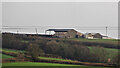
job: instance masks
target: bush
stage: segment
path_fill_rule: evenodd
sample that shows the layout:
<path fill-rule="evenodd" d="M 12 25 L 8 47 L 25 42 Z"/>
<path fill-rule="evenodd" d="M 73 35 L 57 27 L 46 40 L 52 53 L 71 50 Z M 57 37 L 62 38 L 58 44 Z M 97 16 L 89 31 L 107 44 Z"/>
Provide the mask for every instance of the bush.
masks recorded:
<path fill-rule="evenodd" d="M 43 54 L 43 50 L 41 49 L 40 48 L 37 44 L 31 44 L 27 47 L 26 52 L 27 50 L 27 55 L 31 56 L 32 60 L 36 61 L 34 60 L 36 60 L 38 56 Z"/>

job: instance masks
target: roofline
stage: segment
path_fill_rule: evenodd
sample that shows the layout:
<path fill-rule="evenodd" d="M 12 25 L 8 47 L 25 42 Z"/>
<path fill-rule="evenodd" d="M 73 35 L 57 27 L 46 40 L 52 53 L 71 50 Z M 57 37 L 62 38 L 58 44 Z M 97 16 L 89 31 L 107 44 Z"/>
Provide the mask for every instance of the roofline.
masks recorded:
<path fill-rule="evenodd" d="M 68 32 L 69 30 L 75 30 L 75 29 L 47 29 L 46 31 L 54 31 L 54 32 Z M 64 31 L 64 30 L 66 30 L 66 31 Z M 55 31 L 58 30 L 58 31 Z M 62 31 L 63 30 L 63 31 Z"/>

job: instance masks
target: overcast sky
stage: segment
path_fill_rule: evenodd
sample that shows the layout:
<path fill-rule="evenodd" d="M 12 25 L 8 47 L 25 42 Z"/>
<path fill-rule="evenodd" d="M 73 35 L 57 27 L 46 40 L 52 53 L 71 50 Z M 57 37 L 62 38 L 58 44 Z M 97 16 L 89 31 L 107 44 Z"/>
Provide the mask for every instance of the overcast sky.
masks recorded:
<path fill-rule="evenodd" d="M 41 30 L 44 30 L 50 28 L 58 28 L 72 27 L 72 28 L 76 27 L 77 30 L 83 32 L 99 32 L 103 34 L 105 34 L 105 30 L 79 30 L 81 29 L 77 27 L 104 27 L 103 28 L 107 26 L 110 27 L 118 27 L 118 10 L 117 3 L 115 2 L 4 2 L 2 6 L 3 6 L 3 16 L 2 14 L 3 21 L 2 25 L 5 26 L 54 26 L 52 27 L 44 27 L 45 29 L 42 28 Z M 109 30 L 108 32 L 109 36 L 116 37 L 117 37 L 118 33 L 117 30 Z M 43 31 L 40 31 L 40 28 L 39 31 L 41 33 L 43 33 Z M 93 28 L 95 29 L 97 28 Z"/>

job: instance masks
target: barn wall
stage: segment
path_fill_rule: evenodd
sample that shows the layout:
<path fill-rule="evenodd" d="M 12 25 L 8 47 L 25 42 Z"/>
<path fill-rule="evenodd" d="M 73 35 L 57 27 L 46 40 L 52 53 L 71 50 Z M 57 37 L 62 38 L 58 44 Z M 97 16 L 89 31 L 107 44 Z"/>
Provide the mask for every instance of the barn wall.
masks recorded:
<path fill-rule="evenodd" d="M 102 39 L 102 35 L 98 33 L 94 35 L 91 34 L 85 35 L 86 38 L 91 39 Z"/>
<path fill-rule="evenodd" d="M 56 37 L 63 38 L 75 38 L 77 34 L 77 31 L 73 30 L 69 30 L 68 32 L 55 32 L 54 36 Z"/>
<path fill-rule="evenodd" d="M 68 32 L 55 32 L 54 36 L 56 37 L 65 38 L 65 37 L 67 33 Z"/>
<path fill-rule="evenodd" d="M 102 39 L 102 35 L 98 34 L 96 34 L 95 33 L 94 38 L 98 38 Z"/>
<path fill-rule="evenodd" d="M 75 38 L 77 34 L 77 31 L 73 30 L 69 30 L 66 35 L 67 38 Z"/>

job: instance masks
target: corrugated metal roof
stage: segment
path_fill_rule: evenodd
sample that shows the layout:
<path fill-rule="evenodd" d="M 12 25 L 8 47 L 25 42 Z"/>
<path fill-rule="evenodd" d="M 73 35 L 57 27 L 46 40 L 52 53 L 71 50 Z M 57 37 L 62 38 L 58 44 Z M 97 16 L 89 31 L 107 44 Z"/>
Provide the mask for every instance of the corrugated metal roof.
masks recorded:
<path fill-rule="evenodd" d="M 45 31 L 50 31 L 61 32 L 68 32 L 70 30 L 75 30 L 73 29 L 49 29 Z"/>

